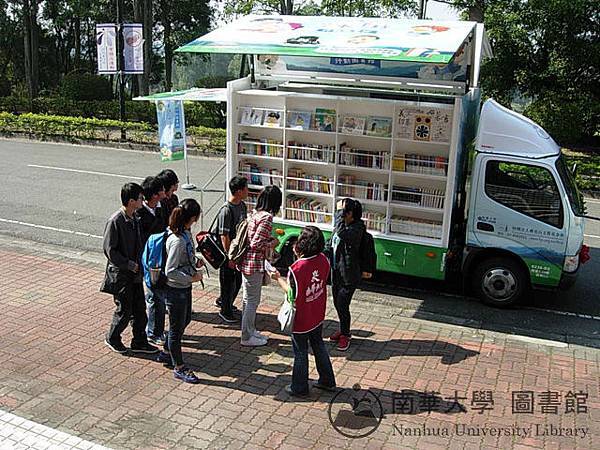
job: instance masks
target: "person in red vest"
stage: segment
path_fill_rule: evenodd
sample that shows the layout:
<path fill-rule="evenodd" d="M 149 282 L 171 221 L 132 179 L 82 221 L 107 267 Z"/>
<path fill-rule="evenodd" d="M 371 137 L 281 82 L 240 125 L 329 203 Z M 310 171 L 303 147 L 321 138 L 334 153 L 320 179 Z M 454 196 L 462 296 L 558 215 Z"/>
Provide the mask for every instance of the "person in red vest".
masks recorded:
<path fill-rule="evenodd" d="M 294 247 L 294 252 L 298 258 L 289 268 L 287 281 L 280 277 L 278 272 L 274 272 L 272 276 L 279 284 L 287 295 L 287 300 L 294 305 L 296 311 L 292 331 L 292 341 L 294 356 L 292 383 L 284 389 L 292 396 L 307 396 L 309 392 L 308 349 L 309 341 L 312 348 L 319 376 L 319 380 L 312 386 L 316 388 L 331 391 L 335 390 L 336 384 L 332 365 L 322 337 L 322 326 L 325 316 L 327 300 L 327 288 L 326 283 L 329 275 L 330 265 L 326 256 L 322 253 L 325 245 L 324 236 L 319 228 L 312 226 L 307 226 L 302 231 Z"/>

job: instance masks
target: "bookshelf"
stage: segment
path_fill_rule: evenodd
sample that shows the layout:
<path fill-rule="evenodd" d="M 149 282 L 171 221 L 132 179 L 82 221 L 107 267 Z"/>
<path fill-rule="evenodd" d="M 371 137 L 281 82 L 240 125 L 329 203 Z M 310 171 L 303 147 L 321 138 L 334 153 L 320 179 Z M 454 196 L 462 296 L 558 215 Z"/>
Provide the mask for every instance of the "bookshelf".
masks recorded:
<path fill-rule="evenodd" d="M 249 178 L 251 195 L 248 203 L 251 208 L 264 185 L 274 184 L 282 188 L 283 198 L 280 222 L 301 226 L 313 223 L 324 229 L 332 229 L 334 210 L 338 200 L 345 197 L 357 198 L 363 205 L 363 218 L 369 230 L 376 236 L 396 240 L 442 246 L 447 244 L 449 213 L 453 199 L 455 162 L 454 153 L 458 103 L 440 104 L 280 91 L 242 89 L 232 94 L 234 116 L 230 141 L 235 152 L 231 162 L 231 174 L 237 173 Z"/>

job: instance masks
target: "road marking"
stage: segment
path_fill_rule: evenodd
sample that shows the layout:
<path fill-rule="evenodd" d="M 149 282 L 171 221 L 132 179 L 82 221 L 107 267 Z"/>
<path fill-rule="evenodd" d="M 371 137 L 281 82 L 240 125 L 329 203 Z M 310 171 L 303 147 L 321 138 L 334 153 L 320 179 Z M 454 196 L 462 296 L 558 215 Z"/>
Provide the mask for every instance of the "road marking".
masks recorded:
<path fill-rule="evenodd" d="M 103 236 L 95 235 L 83 232 L 64 229 L 48 226 L 30 223 L 2 218 L 0 218 L 0 222 L 14 224 L 52 231 L 75 235 L 95 238 L 99 239 L 103 239 Z"/>
<path fill-rule="evenodd" d="M 137 179 L 142 180 L 145 178 L 136 176 L 126 175 L 114 174 L 102 172 L 91 171 L 75 169 L 66 168 L 50 166 L 39 165 L 29 164 L 28 167 L 48 169 L 62 171 L 80 173 L 91 174 L 96 175 L 116 177 L 120 178 L 133 179 Z"/>
<path fill-rule="evenodd" d="M 79 449 L 100 450 L 108 450 L 108 448 L 95 443 L 41 424 L 28 420 L 14 414 L 0 410 L 0 428 L 3 432 L 0 436 L 0 448 L 6 449 L 17 448 L 50 448 L 60 450 L 75 450 Z"/>
<path fill-rule="evenodd" d="M 585 197 L 587 198 L 584 198 L 584 200 L 586 203 L 590 202 L 588 203 L 593 203 L 600 204 L 600 200 L 593 199 L 589 198 Z"/>
<path fill-rule="evenodd" d="M 594 235 L 584 234 L 584 237 L 587 237 L 596 239 L 600 239 L 600 236 L 596 235 Z"/>
<path fill-rule="evenodd" d="M 582 319 L 586 319 L 600 321 L 600 316 L 594 316 L 586 314 L 575 313 L 567 311 L 554 310 L 534 307 L 524 307 L 524 309 L 532 310 L 537 311 L 560 315 L 574 317 Z"/>

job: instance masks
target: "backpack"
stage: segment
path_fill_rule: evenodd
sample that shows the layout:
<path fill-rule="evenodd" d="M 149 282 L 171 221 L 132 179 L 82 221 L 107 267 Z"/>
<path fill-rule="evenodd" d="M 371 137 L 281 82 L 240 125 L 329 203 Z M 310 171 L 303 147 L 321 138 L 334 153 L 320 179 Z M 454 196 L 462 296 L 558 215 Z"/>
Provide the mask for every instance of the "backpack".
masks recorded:
<path fill-rule="evenodd" d="M 165 269 L 167 257 L 166 242 L 169 235 L 169 231 L 150 235 L 145 245 L 142 257 L 142 266 L 144 270 L 144 279 L 145 283 L 148 288 L 163 288 L 166 286 L 167 278 L 165 273 Z M 153 280 L 151 273 L 151 269 L 160 269 L 160 274 Z"/>
<path fill-rule="evenodd" d="M 362 237 L 359 249 L 360 259 L 360 264 L 361 272 L 365 272 L 373 274 L 375 272 L 377 264 L 377 255 L 375 249 L 374 238 L 369 232 L 365 231 Z"/>
<path fill-rule="evenodd" d="M 236 236 L 231 242 L 228 254 L 228 258 L 236 264 L 240 264 L 249 247 L 248 230 L 249 218 L 246 218 L 239 223 L 236 229 Z"/>
<path fill-rule="evenodd" d="M 196 236 L 197 248 L 196 250 L 201 253 L 206 261 L 215 269 L 219 269 L 227 260 L 227 256 L 224 251 L 221 240 L 214 226 L 218 219 L 221 211 L 229 205 L 225 204 L 221 208 L 216 215 L 208 230 L 199 232 Z"/>

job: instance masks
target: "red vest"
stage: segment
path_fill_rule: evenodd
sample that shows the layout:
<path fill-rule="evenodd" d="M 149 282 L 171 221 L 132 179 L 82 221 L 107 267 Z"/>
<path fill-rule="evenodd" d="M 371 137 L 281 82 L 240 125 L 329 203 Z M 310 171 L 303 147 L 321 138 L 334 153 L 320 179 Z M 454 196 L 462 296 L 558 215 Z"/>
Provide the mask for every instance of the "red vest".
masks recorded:
<path fill-rule="evenodd" d="M 330 265 L 328 260 L 324 254 L 321 253 L 310 258 L 303 258 L 296 261 L 290 268 L 290 277 L 294 277 L 296 288 L 296 292 L 295 305 L 296 311 L 293 328 L 293 333 L 305 333 L 310 331 L 319 326 L 323 321 L 325 317 L 327 298 L 327 288 L 326 284 L 330 269 Z"/>

